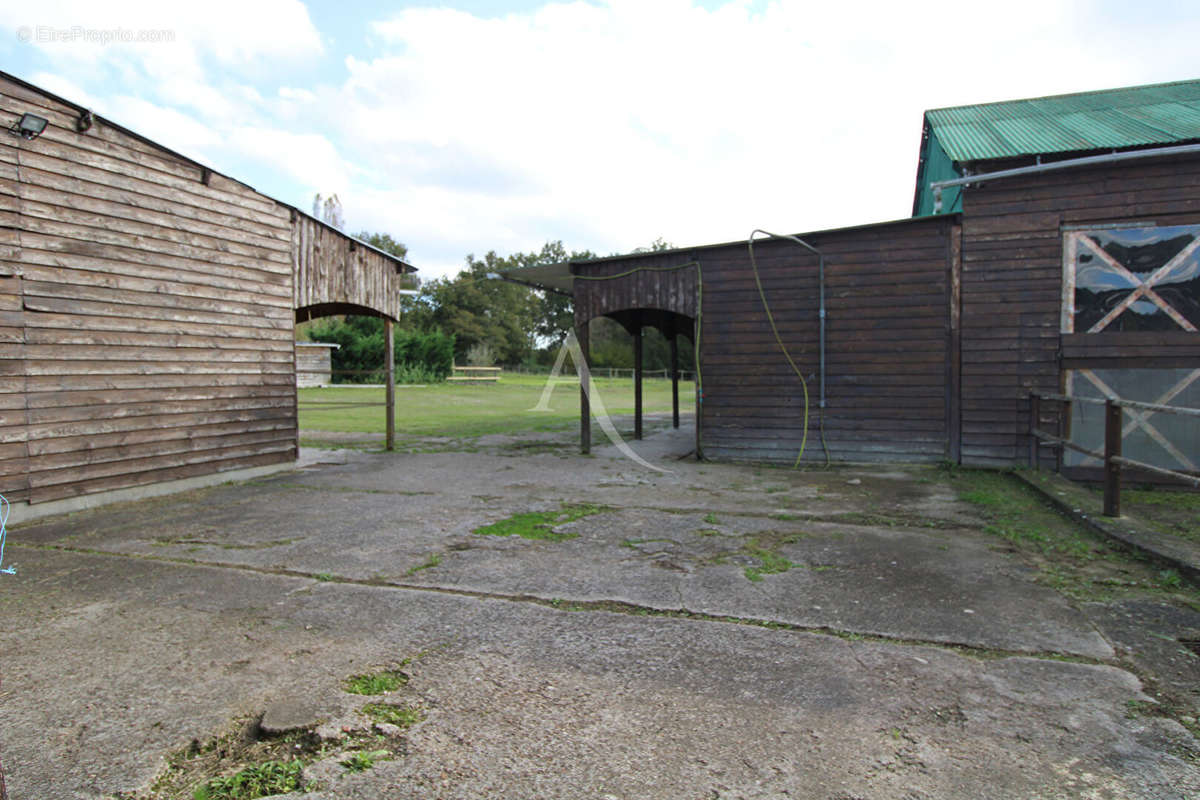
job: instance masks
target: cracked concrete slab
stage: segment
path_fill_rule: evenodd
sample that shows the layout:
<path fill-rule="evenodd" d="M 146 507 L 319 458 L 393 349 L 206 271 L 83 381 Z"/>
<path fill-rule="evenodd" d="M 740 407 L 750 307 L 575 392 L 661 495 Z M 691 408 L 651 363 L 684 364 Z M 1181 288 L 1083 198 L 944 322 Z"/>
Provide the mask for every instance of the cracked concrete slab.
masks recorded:
<path fill-rule="evenodd" d="M 438 453 L 404 456 L 352 453 L 289 474 L 49 520 L 13 531 L 6 554 L 21 564 L 18 575 L 0 582 L 0 753 L 12 797 L 112 798 L 145 791 L 172 752 L 213 735 L 234 720 L 299 702 L 319 717 L 354 715 L 366 700 L 343 692 L 346 676 L 412 659 L 400 698 L 424 710 L 425 719 L 405 734 L 406 751 L 359 774 L 328 766 L 328 785 L 311 798 L 578 798 L 781 797 L 854 798 L 1190 797 L 1200 793 L 1195 740 L 1172 720 L 1129 712 L 1156 699 L 1120 659 L 1147 642 L 1145 630 L 1196 630 L 1200 614 L 1153 605 L 1074 604 L 1040 583 L 981 530 L 980 520 L 936 471 L 840 469 L 815 473 L 675 461 L 686 436 L 668 434 L 645 451 L 670 474 L 650 473 L 600 450 L 595 457 Z M 577 537 L 557 542 L 476 535 L 474 529 L 519 513 L 584 502 L 604 507 L 559 529 Z M 752 581 L 746 574 L 768 551 L 788 565 Z M 1196 667 L 1181 654 L 1170 679 L 1186 689 Z M 683 608 L 708 618 L 676 618 L 652 613 Z M 624 614 L 585 604 L 628 603 Z"/>

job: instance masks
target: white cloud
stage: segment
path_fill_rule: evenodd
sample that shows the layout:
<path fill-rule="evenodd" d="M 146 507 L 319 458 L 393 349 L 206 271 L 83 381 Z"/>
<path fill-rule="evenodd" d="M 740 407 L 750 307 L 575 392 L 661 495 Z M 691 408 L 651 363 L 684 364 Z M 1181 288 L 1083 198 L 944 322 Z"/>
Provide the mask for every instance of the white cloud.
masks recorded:
<path fill-rule="evenodd" d="M 549 4 L 532 13 L 485 19 L 450 9 L 409 9 L 371 26 L 388 51 L 375 59 L 348 58 L 349 76 L 335 98 L 350 123 L 344 145 L 353 156 L 387 166 L 398 189 L 389 195 L 405 220 L 436 208 L 465 222 L 394 231 L 409 242 L 418 264 L 427 251 L 420 237 L 458 235 L 465 250 L 481 250 L 484 229 L 496 237 L 490 246 L 530 249 L 567 228 L 587 238 L 566 244 L 605 252 L 644 244 L 660 235 L 681 245 L 744 237 L 756 224 L 792 231 L 904 217 L 909 211 L 923 108 L 1130 83 L 1129 64 L 1090 50 L 1078 4 L 1013 0 L 1001 16 L 985 4 L 822 4 L 773 1 L 757 12 L 750 3 L 732 2 L 709 12 L 683 0 L 614 0 L 604 4 Z M 459 183 L 465 165 L 477 179 Z"/>
<path fill-rule="evenodd" d="M 328 194 L 337 193 L 343 197 L 349 195 L 352 182 L 347 166 L 332 143 L 320 133 L 305 133 L 269 128 L 247 126 L 235 128 L 228 133 L 227 149 L 240 156 L 252 159 L 276 171 L 286 174 L 294 181 Z"/>
<path fill-rule="evenodd" d="M 285 186 L 301 195 L 280 197 L 303 207 L 313 191 L 340 193 L 350 228 L 384 230 L 409 244 L 413 260 L 429 275 L 456 269 L 467 252 L 534 250 L 549 238 L 603 253 L 644 245 L 659 236 L 683 246 L 742 238 L 755 226 L 794 232 L 904 217 L 910 210 L 923 109 L 1185 78 L 1197 72 L 1189 43 L 1200 31 L 1196 18 L 1162 9 L 1140 9 L 1126 22 L 1122 4 L 1095 0 L 1009 0 L 1002 8 L 982 3 L 827 3 L 733 0 L 708 11 L 685 0 L 621 0 L 547 3 L 536 10 L 486 18 L 445 7 L 409 7 L 383 20 L 362 21 L 370 49 L 332 52 L 333 71 L 311 69 L 326 47 L 302 4 L 288 0 L 262 4 L 128 5 L 115 12 L 71 2 L 34 14 L 50 23 L 172 28 L 184 33 L 175 45 L 53 51 L 66 64 L 93 57 L 121 89 L 115 93 L 82 79 L 75 82 L 125 115 L 116 119 L 187 153 L 198 147 L 252 172 L 233 175 L 261 187 Z M 10 9 L 0 12 L 0 25 L 35 24 Z"/>

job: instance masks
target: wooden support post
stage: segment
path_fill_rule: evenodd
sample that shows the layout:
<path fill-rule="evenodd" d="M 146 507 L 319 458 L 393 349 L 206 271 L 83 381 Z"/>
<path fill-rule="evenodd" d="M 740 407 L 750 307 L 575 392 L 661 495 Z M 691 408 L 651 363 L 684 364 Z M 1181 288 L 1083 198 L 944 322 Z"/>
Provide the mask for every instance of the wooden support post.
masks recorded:
<path fill-rule="evenodd" d="M 1105 445 L 1104 484 L 1104 516 L 1120 517 L 1120 464 L 1114 461 L 1113 457 L 1120 457 L 1122 452 L 1122 408 L 1110 397 L 1105 403 Z"/>
<path fill-rule="evenodd" d="M 1039 461 L 1038 454 L 1040 441 L 1036 433 L 1039 428 L 1040 420 L 1040 396 L 1036 393 L 1030 392 L 1029 442 L 1029 452 L 1028 457 L 1029 463 L 1029 467 L 1035 469 L 1039 468 Z"/>
<path fill-rule="evenodd" d="M 679 397 L 679 380 L 678 357 L 678 334 L 671 336 L 670 343 L 670 350 L 672 390 L 672 398 L 673 428 L 680 428 Z"/>
<path fill-rule="evenodd" d="M 643 340 L 641 320 L 637 321 L 634 337 L 634 363 L 635 425 L 634 436 L 635 440 L 641 440 L 643 436 L 643 422 L 642 418 L 643 410 L 642 376 L 643 368 Z"/>
<path fill-rule="evenodd" d="M 703 403 L 704 393 L 702 367 L 702 351 L 698 345 L 700 330 L 700 316 L 702 310 L 698 304 L 696 320 L 694 320 L 692 338 L 694 353 L 695 404 L 694 409 L 695 452 L 697 461 L 704 461 L 703 446 Z"/>
<path fill-rule="evenodd" d="M 395 444 L 395 380 L 394 357 L 394 340 L 393 323 L 391 319 L 385 318 L 384 325 L 385 351 L 386 412 L 386 440 L 385 449 L 393 452 Z"/>
<path fill-rule="evenodd" d="M 1070 418 L 1072 411 L 1072 404 L 1071 400 L 1061 401 L 1059 414 L 1057 434 L 1059 438 L 1065 441 L 1069 441 L 1070 437 Z M 1059 446 L 1056 451 L 1056 472 L 1061 473 L 1063 467 L 1065 454 L 1067 448 L 1064 446 Z"/>
<path fill-rule="evenodd" d="M 580 422 L 581 454 L 590 454 L 591 444 L 590 403 L 589 394 L 590 369 L 585 366 L 590 356 L 589 329 L 589 323 L 585 322 L 577 328 L 577 335 L 584 364 L 576 364 L 576 371 L 580 378 L 580 408 L 581 418 Z"/>

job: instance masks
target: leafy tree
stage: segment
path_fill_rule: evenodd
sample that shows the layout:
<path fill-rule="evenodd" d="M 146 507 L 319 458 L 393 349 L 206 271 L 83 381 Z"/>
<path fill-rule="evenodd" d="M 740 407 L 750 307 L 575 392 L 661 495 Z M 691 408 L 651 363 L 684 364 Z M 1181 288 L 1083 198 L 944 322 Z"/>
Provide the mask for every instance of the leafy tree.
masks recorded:
<path fill-rule="evenodd" d="M 341 345 L 331 353 L 334 383 L 377 383 L 383 380 L 383 370 L 385 355 L 384 321 L 378 317 L 347 315 L 345 319 L 329 318 L 316 323 L 308 332 L 312 340 Z M 424 332 L 400 329 L 396 329 L 393 336 L 396 371 L 418 376 L 423 380 L 443 380 L 451 371 L 454 347 L 454 338 L 437 330 Z"/>
<path fill-rule="evenodd" d="M 533 361 L 539 340 L 560 341 L 574 322 L 570 298 L 487 277 L 491 274 L 529 266 L 553 264 L 596 257 L 589 251 L 567 251 L 560 241 L 546 243 L 541 250 L 500 256 L 491 250 L 481 258 L 468 254 L 465 267 L 456 277 L 430 281 L 423 286 L 421 294 L 407 311 L 423 327 L 437 327 L 456 335 L 456 359 L 464 361 L 470 347 L 486 343 L 501 364 L 519 364 Z"/>
<path fill-rule="evenodd" d="M 675 245 L 665 240 L 660 236 L 647 246 L 635 248 L 632 252 L 637 253 L 657 252 L 674 249 Z"/>
<path fill-rule="evenodd" d="M 405 244 L 394 239 L 390 234 L 367 231 L 363 230 L 354 236 L 360 240 L 378 249 L 388 253 L 403 260 L 407 257 L 408 249 Z"/>

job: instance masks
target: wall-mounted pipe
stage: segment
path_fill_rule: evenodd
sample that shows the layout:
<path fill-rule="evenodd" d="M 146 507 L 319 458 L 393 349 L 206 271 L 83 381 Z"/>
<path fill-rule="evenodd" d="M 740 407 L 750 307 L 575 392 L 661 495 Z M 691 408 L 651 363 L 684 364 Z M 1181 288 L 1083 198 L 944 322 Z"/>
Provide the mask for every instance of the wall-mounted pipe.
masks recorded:
<path fill-rule="evenodd" d="M 749 237 L 752 244 L 755 234 L 762 234 L 769 237 L 790 240 L 800 245 L 817 255 L 819 271 L 819 408 L 824 409 L 826 405 L 825 374 L 826 348 L 825 344 L 826 332 L 825 271 L 824 257 L 822 252 L 798 237 L 793 235 L 780 235 L 756 228 Z"/>
<path fill-rule="evenodd" d="M 1015 176 L 1041 173 L 1060 169 L 1110 163 L 1143 158 L 1200 153 L 1200 144 L 1192 144 L 1131 151 L 1124 151 L 1037 164 L 985 173 L 975 174 L 948 180 L 929 183 L 934 196 L 934 214 L 941 213 L 942 201 L 941 195 L 944 188 Z"/>

